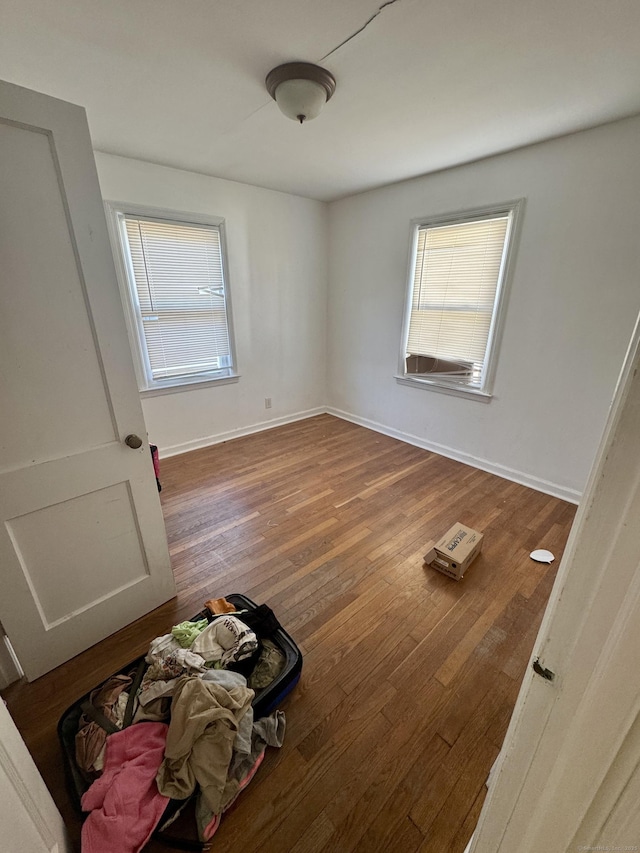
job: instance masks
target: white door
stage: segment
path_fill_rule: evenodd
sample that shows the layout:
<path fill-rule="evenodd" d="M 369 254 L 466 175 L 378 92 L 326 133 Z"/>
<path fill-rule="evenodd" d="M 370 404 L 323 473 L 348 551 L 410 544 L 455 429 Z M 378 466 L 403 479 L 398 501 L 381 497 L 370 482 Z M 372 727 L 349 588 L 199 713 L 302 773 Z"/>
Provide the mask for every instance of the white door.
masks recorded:
<path fill-rule="evenodd" d="M 472 853 L 566 853 L 581 850 L 640 850 L 640 329 L 636 327 L 600 449 L 572 531 L 534 651 L 542 667 L 556 674 L 550 681 L 528 670 L 502 750 L 502 759 L 494 777 L 471 849 Z"/>
<path fill-rule="evenodd" d="M 82 108 L 0 81 L 0 564 L 2 568 L 0 620 L 30 681 L 172 597 L 174 586 L 162 517 L 113 264 L 86 117 Z M 123 441 L 130 433 L 144 439 L 140 449 L 131 449 Z"/>
<path fill-rule="evenodd" d="M 2 829 L 0 836 L 0 853 L 16 853 L 23 850 L 32 853 L 72 853 L 62 819 L 30 755 L 2 701 L 0 699 L 0 825 Z"/>

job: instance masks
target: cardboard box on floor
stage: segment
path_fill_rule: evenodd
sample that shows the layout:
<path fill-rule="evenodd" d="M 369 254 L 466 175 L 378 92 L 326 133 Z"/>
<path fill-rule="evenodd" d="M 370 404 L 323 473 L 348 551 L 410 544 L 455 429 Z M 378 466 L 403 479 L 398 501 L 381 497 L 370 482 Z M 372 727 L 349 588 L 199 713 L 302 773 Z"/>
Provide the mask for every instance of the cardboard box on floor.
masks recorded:
<path fill-rule="evenodd" d="M 460 581 L 471 563 L 480 552 L 482 547 L 483 534 L 457 522 L 447 532 L 425 555 L 424 559 L 425 563 L 452 578 Z"/>

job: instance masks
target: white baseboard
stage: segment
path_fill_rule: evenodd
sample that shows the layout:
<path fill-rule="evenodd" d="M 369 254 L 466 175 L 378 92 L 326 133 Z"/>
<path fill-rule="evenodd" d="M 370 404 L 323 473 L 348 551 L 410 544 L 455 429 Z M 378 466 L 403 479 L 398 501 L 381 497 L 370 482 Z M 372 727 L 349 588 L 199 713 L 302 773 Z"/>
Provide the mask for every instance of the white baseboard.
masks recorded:
<path fill-rule="evenodd" d="M 0 627 L 0 689 L 3 689 L 21 678 L 24 674 L 9 642 L 7 637 Z"/>
<path fill-rule="evenodd" d="M 577 505 L 582 497 L 580 492 L 534 476 L 455 449 L 376 422 L 333 407 L 322 406 L 281 417 L 259 422 L 240 428 L 204 437 L 180 444 L 159 448 L 161 456 L 168 457 L 224 442 L 236 438 L 249 435 L 325 413 L 329 414 L 383 434 L 496 475 Z"/>
<path fill-rule="evenodd" d="M 483 470 L 509 480 L 572 503 L 578 504 L 582 496 L 580 492 L 496 463 L 459 451 L 455 449 L 381 424 L 332 407 L 327 407 L 326 412 L 335 416 L 413 445 Z"/>
<path fill-rule="evenodd" d="M 305 411 L 256 423 L 236 429 L 171 446 L 159 447 L 161 457 L 168 457 L 188 452 L 197 449 L 220 443 L 236 438 L 257 433 L 280 426 L 309 418 L 327 412 L 326 407 L 317 407 Z"/>

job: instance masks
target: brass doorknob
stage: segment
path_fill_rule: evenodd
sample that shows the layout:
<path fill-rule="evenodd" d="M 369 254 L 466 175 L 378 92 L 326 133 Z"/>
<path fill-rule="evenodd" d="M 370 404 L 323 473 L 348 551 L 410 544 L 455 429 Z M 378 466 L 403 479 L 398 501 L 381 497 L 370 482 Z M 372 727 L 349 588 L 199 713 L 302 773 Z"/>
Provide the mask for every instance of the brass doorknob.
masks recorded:
<path fill-rule="evenodd" d="M 125 437 L 125 444 L 129 447 L 133 449 L 137 449 L 141 447 L 143 442 L 141 438 L 135 434 L 131 434 Z"/>

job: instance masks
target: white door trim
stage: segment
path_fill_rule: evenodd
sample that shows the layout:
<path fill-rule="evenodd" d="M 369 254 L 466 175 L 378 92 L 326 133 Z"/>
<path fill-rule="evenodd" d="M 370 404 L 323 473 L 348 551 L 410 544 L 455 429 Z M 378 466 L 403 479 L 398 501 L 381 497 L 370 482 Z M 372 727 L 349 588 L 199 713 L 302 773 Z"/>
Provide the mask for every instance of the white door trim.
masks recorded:
<path fill-rule="evenodd" d="M 636 769 L 640 762 L 640 679 L 637 674 L 637 650 L 640 643 L 640 485 L 640 326 L 636 326 L 583 502 L 579 508 L 535 646 L 534 656 L 557 675 L 551 683 L 527 670 L 505 741 L 501 759 L 485 803 L 471 850 L 475 853 L 536 853 L 541 850 L 568 851 L 582 845 L 630 843 L 627 838 L 603 837 L 604 827 L 627 833 L 640 829 L 620 805 L 638 785 Z"/>
<path fill-rule="evenodd" d="M 71 853 L 71 848 L 63 821 L 44 783 L 2 700 L 0 701 L 0 809 L 8 807 L 9 797 L 19 802 L 21 807 L 9 816 L 5 814 L 3 820 L 3 842 L 9 845 L 21 845 L 2 847 L 2 849 L 24 849 L 22 842 L 27 836 L 33 839 L 37 836 L 43 843 L 36 849 L 53 853 Z"/>
<path fill-rule="evenodd" d="M 19 679 L 23 676 L 23 672 L 11 647 L 8 638 L 4 633 L 0 624 L 0 690 L 4 689 Z"/>

